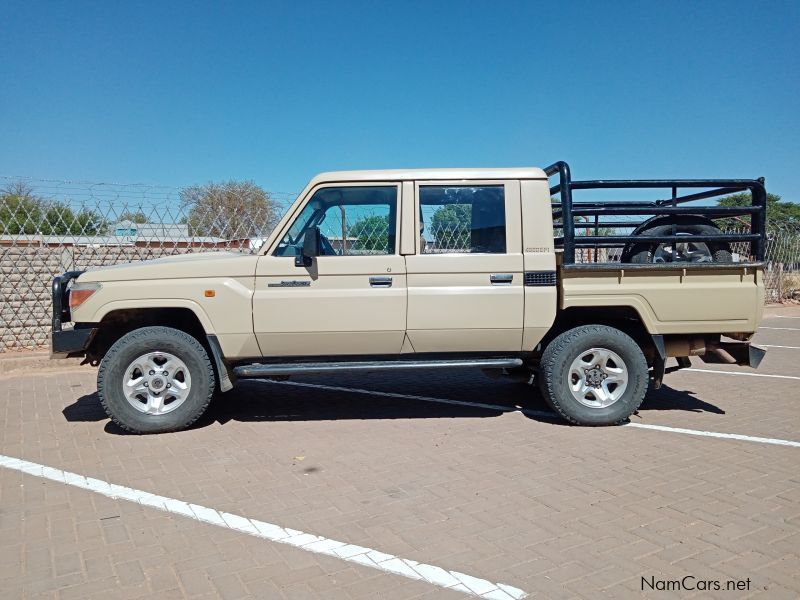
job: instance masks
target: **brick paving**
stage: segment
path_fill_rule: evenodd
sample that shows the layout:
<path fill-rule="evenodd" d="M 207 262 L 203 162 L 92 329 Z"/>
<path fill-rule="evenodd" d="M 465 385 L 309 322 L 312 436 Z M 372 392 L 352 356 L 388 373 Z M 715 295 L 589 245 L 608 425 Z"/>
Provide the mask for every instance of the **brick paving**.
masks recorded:
<path fill-rule="evenodd" d="M 155 436 L 128 436 L 109 423 L 96 401 L 94 371 L 85 368 L 0 377 L 0 453 L 375 549 L 519 587 L 540 598 L 666 597 L 669 593 L 641 592 L 641 578 L 752 579 L 749 592 L 672 592 L 673 597 L 798 598 L 800 588 L 800 449 L 627 428 L 577 428 L 516 413 L 250 381 L 216 401 L 208 415 L 191 431 Z M 0 468 L 0 598 L 456 598 L 464 595 L 103 496 Z M 646 423 L 800 440 L 797 381 L 679 372 L 668 377 L 668 388 L 651 394 L 636 419 Z M 476 373 L 344 376 L 298 380 L 322 384 L 545 409 L 532 388 Z M 759 372 L 800 376 L 800 350 L 771 350 Z M 800 331 L 762 330 L 757 336 L 762 343 L 800 346 Z M 800 328 L 800 319 L 779 319 L 771 310 L 764 325 Z M 796 308 L 776 312 L 800 317 Z"/>

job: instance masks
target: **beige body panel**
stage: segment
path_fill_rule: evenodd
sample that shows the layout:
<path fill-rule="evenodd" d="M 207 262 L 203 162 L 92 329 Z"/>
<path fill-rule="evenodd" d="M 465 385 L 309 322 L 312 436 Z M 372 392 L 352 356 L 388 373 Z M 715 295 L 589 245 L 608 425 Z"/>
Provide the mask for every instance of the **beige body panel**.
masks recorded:
<path fill-rule="evenodd" d="M 207 253 L 194 255 L 185 255 L 110 267 L 89 271 L 79 277 L 81 282 L 99 281 L 103 287 L 73 312 L 73 320 L 80 322 L 99 322 L 112 311 L 148 308 L 187 308 L 195 314 L 207 333 L 216 335 L 226 357 L 258 356 L 259 352 L 252 326 L 252 299 L 255 268 L 259 257 L 235 253 Z M 214 297 L 206 297 L 205 290 L 213 290 Z"/>
<path fill-rule="evenodd" d="M 88 270 L 79 277 L 81 282 L 135 281 L 146 282 L 156 280 L 163 286 L 163 280 L 196 278 L 201 277 L 253 277 L 255 269 L 256 257 L 238 252 L 202 252 L 177 255 L 131 263 L 124 263 Z"/>
<path fill-rule="evenodd" d="M 253 324 L 263 356 L 389 354 L 400 352 L 404 337 L 407 295 L 404 258 L 398 255 L 380 256 L 323 256 L 316 258 L 312 267 L 295 267 L 293 257 L 262 256 L 258 263 L 253 306 Z M 392 277 L 392 286 L 388 288 L 370 286 L 370 277 Z M 308 282 L 308 286 L 275 287 L 285 281 Z"/>
<path fill-rule="evenodd" d="M 546 179 L 521 181 L 521 201 L 524 272 L 553 272 L 556 268 L 556 259 L 553 238 L 552 210 L 548 183 Z M 522 346 L 524 351 L 532 351 L 551 328 L 557 314 L 557 286 L 524 286 L 524 324 Z"/>
<path fill-rule="evenodd" d="M 520 192 L 519 181 L 469 180 L 468 185 L 497 185 L 502 183 L 504 187 L 506 226 L 506 254 L 477 254 L 465 253 L 421 254 L 419 235 L 415 236 L 416 253 L 406 257 L 408 284 L 408 304 L 407 335 L 416 352 L 520 351 L 522 346 L 523 313 L 524 309 L 523 260 L 521 251 Z M 464 185 L 465 181 L 416 181 L 415 190 L 415 231 L 420 231 L 419 188 L 426 185 Z M 513 276 L 511 284 L 493 285 L 490 279 L 492 274 L 508 274 Z"/>
<path fill-rule="evenodd" d="M 444 259 L 445 256 L 407 257 L 408 270 L 408 337 L 415 350 L 421 352 L 520 351 L 522 343 L 522 323 L 524 299 L 522 280 L 522 256 L 498 257 L 491 266 L 487 260 L 481 265 L 474 262 L 470 272 L 414 272 L 426 258 Z M 515 275 L 511 285 L 492 286 L 489 279 L 491 273 L 506 273 Z M 424 263 L 423 268 L 433 268 L 446 262 L 441 259 Z M 475 257 L 458 257 L 451 255 L 451 259 L 461 259 L 464 263 Z"/>
<path fill-rule="evenodd" d="M 559 277 L 562 292 L 560 308 L 590 307 L 626 306 L 636 309 L 650 334 L 736 333 L 752 333 L 757 330 L 763 312 L 764 290 L 762 269 L 750 266 L 733 269 L 690 269 L 655 267 L 651 269 L 626 269 L 622 266 L 595 271 L 561 270 Z"/>

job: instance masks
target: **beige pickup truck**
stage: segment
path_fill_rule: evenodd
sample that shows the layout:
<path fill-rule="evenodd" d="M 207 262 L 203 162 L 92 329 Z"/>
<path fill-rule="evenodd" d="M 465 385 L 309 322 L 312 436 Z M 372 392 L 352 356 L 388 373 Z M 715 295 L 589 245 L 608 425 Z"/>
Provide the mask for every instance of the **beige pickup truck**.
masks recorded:
<path fill-rule="evenodd" d="M 566 162 L 545 168 L 385 170 L 324 173 L 313 178 L 256 254 L 210 253 L 179 256 L 63 274 L 53 281 L 53 357 L 82 356 L 99 367 L 98 390 L 103 407 L 116 424 L 137 434 L 185 429 L 203 414 L 215 393 L 229 391 L 237 379 L 391 369 L 486 369 L 536 383 L 547 402 L 571 424 L 606 425 L 624 422 L 641 405 L 650 384 L 657 388 L 666 372 L 687 366 L 691 355 L 707 361 L 757 366 L 764 351 L 748 343 L 762 318 L 766 191 L 762 180 L 624 180 L 572 181 Z M 574 190 L 666 190 L 663 200 L 573 202 Z M 751 207 L 719 207 L 708 199 L 746 189 L 752 193 Z M 721 219 L 747 222 L 749 233 L 724 234 Z"/>

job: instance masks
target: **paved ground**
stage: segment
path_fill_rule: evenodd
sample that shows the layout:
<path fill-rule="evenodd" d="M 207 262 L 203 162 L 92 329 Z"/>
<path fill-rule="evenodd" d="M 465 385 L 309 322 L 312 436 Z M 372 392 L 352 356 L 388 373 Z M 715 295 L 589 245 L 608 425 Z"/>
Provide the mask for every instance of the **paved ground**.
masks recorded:
<path fill-rule="evenodd" d="M 800 447 L 771 444 L 779 440 L 800 441 L 800 308 L 771 309 L 756 340 L 774 347 L 757 373 L 795 377 L 787 379 L 691 371 L 672 374 L 662 391 L 651 393 L 633 423 L 692 429 L 702 435 L 629 427 L 591 429 L 566 426 L 551 419 L 495 409 L 300 385 L 250 381 L 216 403 L 197 428 L 173 435 L 128 436 L 108 422 L 98 404 L 92 369 L 11 375 L 0 378 L 0 454 L 311 533 L 515 587 L 541 598 L 647 597 L 796 598 L 800 595 Z M 0 467 L 0 597 L 63 598 L 466 598 L 465 594 L 349 562 Z M 475 374 L 430 374 L 304 379 L 296 382 L 546 411 L 532 388 Z M 642 579 L 675 580 L 688 575 L 700 580 L 750 580 L 747 591 L 642 591 Z M 732 433 L 773 440 L 713 438 L 702 432 Z M 748 372 L 735 367 L 709 367 L 697 361 L 696 368 Z"/>

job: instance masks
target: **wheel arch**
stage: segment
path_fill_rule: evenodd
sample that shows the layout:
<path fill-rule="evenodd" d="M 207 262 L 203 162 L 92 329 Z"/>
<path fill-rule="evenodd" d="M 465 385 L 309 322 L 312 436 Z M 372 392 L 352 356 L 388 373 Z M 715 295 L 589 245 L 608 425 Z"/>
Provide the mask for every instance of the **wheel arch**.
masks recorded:
<path fill-rule="evenodd" d="M 550 342 L 563 332 L 585 325 L 605 325 L 619 330 L 625 333 L 635 340 L 641 347 L 650 366 L 660 356 L 656 340 L 648 329 L 647 320 L 643 318 L 638 309 L 632 305 L 619 304 L 610 306 L 572 306 L 559 311 L 551 328 L 541 342 L 540 346 L 543 350 Z"/>
<path fill-rule="evenodd" d="M 129 332 L 144 327 L 161 325 L 184 331 L 205 345 L 209 333 L 200 316 L 192 308 L 185 306 L 138 306 L 134 307 L 120 302 L 113 302 L 105 305 L 97 314 L 96 324 L 98 332 L 87 351 L 87 356 L 93 364 L 101 360 L 112 344 Z"/>
<path fill-rule="evenodd" d="M 133 302 L 128 300 L 120 300 L 108 302 L 95 311 L 92 321 L 101 322 L 111 314 L 126 311 L 138 311 L 142 310 L 163 311 L 183 309 L 183 314 L 191 313 L 202 328 L 205 334 L 214 334 L 213 325 L 208 315 L 200 305 L 192 300 L 174 298 L 176 299 L 141 299 Z"/>

